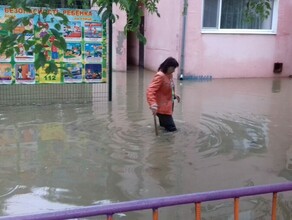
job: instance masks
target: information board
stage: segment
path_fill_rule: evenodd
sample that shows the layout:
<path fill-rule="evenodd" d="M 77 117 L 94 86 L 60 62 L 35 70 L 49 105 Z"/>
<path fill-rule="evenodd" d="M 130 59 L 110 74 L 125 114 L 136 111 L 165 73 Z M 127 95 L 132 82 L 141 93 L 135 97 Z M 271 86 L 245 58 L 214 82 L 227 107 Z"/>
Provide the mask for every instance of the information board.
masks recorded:
<path fill-rule="evenodd" d="M 33 34 L 26 34 L 25 40 L 29 41 L 36 37 L 42 38 L 49 34 L 51 37 L 45 47 L 44 55 L 48 61 L 53 60 L 57 63 L 57 66 L 67 68 L 71 74 L 60 74 L 48 73 L 42 68 L 36 71 L 34 66 L 35 56 L 33 49 L 26 51 L 22 44 L 15 45 L 19 48 L 19 53 L 7 58 L 3 55 L 0 55 L 0 84 L 29 84 L 52 83 L 95 83 L 106 82 L 107 74 L 106 65 L 107 49 L 106 28 L 96 10 L 68 9 L 50 9 L 32 8 L 31 12 L 26 12 L 21 8 L 12 9 L 7 6 L 0 6 L 0 23 L 4 23 L 9 17 L 19 18 L 33 15 L 28 25 L 19 25 L 14 31 L 15 34 L 21 34 L 25 30 L 33 30 Z M 61 29 L 57 31 L 65 38 L 67 44 L 67 48 L 65 52 L 53 45 L 55 37 L 51 35 L 51 29 L 54 29 L 59 17 L 53 15 L 59 13 L 61 13 L 67 16 L 69 20 L 68 25 L 61 25 Z M 44 20 L 41 14 L 45 9 L 48 14 Z M 0 31 L 5 34 L 5 29 Z"/>

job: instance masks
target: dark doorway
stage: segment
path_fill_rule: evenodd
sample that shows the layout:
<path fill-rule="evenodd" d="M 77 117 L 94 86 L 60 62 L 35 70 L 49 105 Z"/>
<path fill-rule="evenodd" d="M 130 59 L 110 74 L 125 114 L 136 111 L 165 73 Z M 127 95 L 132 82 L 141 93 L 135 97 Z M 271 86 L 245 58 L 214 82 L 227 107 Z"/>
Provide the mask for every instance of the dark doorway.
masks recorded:
<path fill-rule="evenodd" d="M 138 61 L 138 57 L 137 56 L 138 53 L 137 48 L 138 50 L 137 43 L 136 34 L 133 32 L 128 32 L 127 35 L 127 65 L 130 66 L 136 66 Z"/>
<path fill-rule="evenodd" d="M 144 68 L 144 46 L 143 42 L 139 41 L 139 66 L 143 68 Z M 142 16 L 141 19 L 140 29 L 140 33 L 144 36 L 144 16 Z"/>
<path fill-rule="evenodd" d="M 127 35 L 127 65 L 130 66 L 137 66 L 144 67 L 144 44 L 138 40 L 137 35 L 136 33 L 132 32 L 128 32 Z M 143 36 L 144 34 L 144 16 L 141 17 L 140 32 Z"/>

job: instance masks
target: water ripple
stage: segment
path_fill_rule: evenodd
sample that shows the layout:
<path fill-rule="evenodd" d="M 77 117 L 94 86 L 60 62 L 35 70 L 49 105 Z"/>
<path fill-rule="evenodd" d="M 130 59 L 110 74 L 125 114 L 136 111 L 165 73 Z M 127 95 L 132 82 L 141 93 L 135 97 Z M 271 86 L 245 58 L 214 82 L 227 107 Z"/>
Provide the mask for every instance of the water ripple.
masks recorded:
<path fill-rule="evenodd" d="M 239 154 L 245 155 L 252 152 L 258 153 L 265 152 L 267 147 L 268 141 L 267 135 L 268 131 L 267 125 L 268 121 L 264 118 L 259 118 L 255 116 L 244 117 L 240 116 L 232 115 L 225 115 L 218 117 L 210 115 L 204 114 L 201 119 L 199 130 L 200 130 L 198 140 L 196 145 L 201 153 L 206 157 L 214 156 L 220 154 L 226 154 L 236 150 L 241 153 Z"/>

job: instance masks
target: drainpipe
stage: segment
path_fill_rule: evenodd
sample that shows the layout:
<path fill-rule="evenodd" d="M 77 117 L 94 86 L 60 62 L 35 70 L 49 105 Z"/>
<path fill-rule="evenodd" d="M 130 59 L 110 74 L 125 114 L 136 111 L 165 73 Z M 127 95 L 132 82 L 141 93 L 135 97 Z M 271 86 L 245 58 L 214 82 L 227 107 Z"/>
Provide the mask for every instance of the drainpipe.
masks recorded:
<path fill-rule="evenodd" d="M 188 0 L 184 0 L 183 15 L 183 23 L 182 36 L 181 53 L 180 70 L 180 74 L 179 79 L 182 80 L 183 80 L 184 76 L 184 65 L 185 53 L 184 55 L 185 51 L 185 36 L 186 28 L 187 14 L 188 4 Z"/>
<path fill-rule="evenodd" d="M 113 24 L 112 20 L 108 18 L 108 42 L 109 40 L 108 49 L 108 94 L 108 101 L 112 101 L 112 49 L 113 45 L 112 41 L 113 31 L 112 24 Z M 112 15 L 113 10 L 112 8 L 113 4 L 113 0 L 110 0 L 109 8 L 108 9 Z"/>

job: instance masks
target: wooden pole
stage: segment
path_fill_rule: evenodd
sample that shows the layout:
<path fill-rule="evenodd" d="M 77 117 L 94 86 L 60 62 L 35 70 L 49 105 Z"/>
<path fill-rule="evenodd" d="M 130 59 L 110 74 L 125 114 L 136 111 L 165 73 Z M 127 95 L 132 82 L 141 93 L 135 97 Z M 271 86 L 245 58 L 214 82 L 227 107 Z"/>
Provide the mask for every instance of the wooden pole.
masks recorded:
<path fill-rule="evenodd" d="M 158 136 L 158 130 L 157 126 L 156 115 L 153 115 L 154 119 L 154 123 L 155 131 L 156 136 Z"/>

